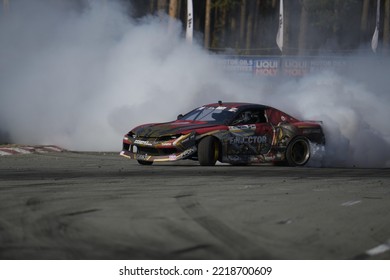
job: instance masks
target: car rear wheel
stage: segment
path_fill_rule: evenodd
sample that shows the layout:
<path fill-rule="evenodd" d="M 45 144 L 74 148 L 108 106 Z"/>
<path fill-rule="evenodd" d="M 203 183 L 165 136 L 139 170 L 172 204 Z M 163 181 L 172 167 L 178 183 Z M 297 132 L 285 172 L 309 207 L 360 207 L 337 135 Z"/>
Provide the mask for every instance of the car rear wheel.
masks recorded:
<path fill-rule="evenodd" d="M 198 158 L 200 165 L 205 166 L 211 166 L 215 165 L 216 161 L 218 160 L 219 154 L 219 147 L 218 142 L 215 138 L 211 136 L 207 136 L 200 141 L 198 145 Z"/>
<path fill-rule="evenodd" d="M 153 163 L 153 161 L 147 161 L 141 160 L 137 160 L 139 164 L 144 165 L 152 165 Z"/>
<path fill-rule="evenodd" d="M 286 154 L 286 158 L 289 166 L 303 166 L 309 161 L 310 155 L 310 144 L 306 137 L 298 137 L 294 138 L 289 144 L 287 148 Z"/>

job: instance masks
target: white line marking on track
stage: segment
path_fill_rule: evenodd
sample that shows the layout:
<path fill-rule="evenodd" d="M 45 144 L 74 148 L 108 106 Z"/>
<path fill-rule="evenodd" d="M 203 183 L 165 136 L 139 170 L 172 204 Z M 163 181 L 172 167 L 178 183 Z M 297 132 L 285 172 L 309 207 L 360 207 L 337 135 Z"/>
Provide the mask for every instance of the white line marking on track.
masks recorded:
<path fill-rule="evenodd" d="M 23 154 L 40 153 L 58 152 L 62 152 L 64 150 L 59 147 L 51 145 L 49 146 L 22 146 L 14 147 L 10 146 L 0 147 L 0 156 L 17 155 Z"/>
<path fill-rule="evenodd" d="M 341 204 L 341 206 L 347 206 L 345 207 L 356 205 L 354 204 L 358 204 L 362 202 L 361 200 L 357 200 L 355 201 L 348 201 Z"/>
<path fill-rule="evenodd" d="M 366 255 L 367 254 L 371 256 L 381 254 L 389 250 L 390 250 L 390 240 L 386 243 L 384 243 L 377 246 L 373 248 L 366 251 Z"/>
<path fill-rule="evenodd" d="M 20 148 L 12 148 L 12 150 L 17 152 L 21 154 L 29 154 L 32 152 L 27 150 L 26 149 Z"/>
<path fill-rule="evenodd" d="M 0 155 L 10 155 L 13 154 L 2 150 L 0 150 Z"/>

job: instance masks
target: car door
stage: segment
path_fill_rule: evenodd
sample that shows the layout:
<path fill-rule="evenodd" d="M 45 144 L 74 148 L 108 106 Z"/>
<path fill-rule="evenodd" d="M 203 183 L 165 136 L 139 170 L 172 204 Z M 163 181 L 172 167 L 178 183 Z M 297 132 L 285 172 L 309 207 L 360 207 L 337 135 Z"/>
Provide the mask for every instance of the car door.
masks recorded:
<path fill-rule="evenodd" d="M 246 159 L 251 156 L 255 156 L 265 154 L 270 150 L 273 136 L 273 128 L 267 121 L 263 109 L 254 109 L 252 108 L 241 112 L 235 120 L 233 120 L 232 124 L 229 128 L 229 136 L 227 140 L 227 154 L 231 157 L 239 157 L 243 159 Z"/>

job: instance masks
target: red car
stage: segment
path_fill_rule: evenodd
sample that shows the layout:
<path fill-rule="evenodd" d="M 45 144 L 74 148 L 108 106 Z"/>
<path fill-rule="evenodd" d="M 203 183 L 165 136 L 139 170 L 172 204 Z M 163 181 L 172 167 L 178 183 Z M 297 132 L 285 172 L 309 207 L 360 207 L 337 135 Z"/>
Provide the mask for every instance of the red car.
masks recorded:
<path fill-rule="evenodd" d="M 197 160 L 201 165 L 212 166 L 218 161 L 235 165 L 243 165 L 255 163 L 276 163 L 294 166 L 303 166 L 309 161 L 311 154 L 311 147 L 313 143 L 319 145 L 325 145 L 325 138 L 320 121 L 301 121 L 277 109 L 264 105 L 245 103 L 226 103 L 220 101 L 217 103 L 205 105 L 195 109 L 184 115 L 179 115 L 177 120 L 171 122 L 147 124 L 136 127 L 123 137 L 123 148 L 119 155 L 135 160 L 144 165 L 150 165 L 156 162 L 168 162 L 186 159 Z"/>

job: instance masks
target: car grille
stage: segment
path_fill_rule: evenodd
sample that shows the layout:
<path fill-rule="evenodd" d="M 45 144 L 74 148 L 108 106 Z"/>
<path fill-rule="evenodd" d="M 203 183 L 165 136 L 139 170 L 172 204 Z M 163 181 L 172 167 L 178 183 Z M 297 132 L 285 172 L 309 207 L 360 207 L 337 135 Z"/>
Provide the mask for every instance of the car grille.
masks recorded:
<path fill-rule="evenodd" d="M 137 139 L 144 141 L 155 142 L 159 142 L 168 141 L 173 139 L 172 137 L 174 136 L 170 135 L 168 136 L 152 137 L 138 137 Z"/>

